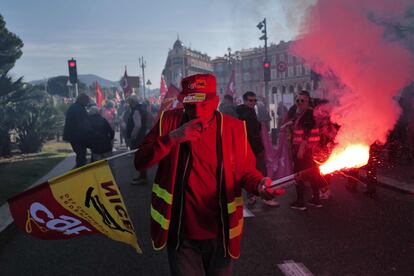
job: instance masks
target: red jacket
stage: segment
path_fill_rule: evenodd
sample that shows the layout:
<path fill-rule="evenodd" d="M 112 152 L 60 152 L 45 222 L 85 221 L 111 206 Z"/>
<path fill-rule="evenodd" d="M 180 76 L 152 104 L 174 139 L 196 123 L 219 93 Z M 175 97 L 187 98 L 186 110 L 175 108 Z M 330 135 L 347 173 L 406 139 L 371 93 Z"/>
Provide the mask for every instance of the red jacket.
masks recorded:
<path fill-rule="evenodd" d="M 183 109 L 176 109 L 162 113 L 157 123 L 145 138 L 135 156 L 135 167 L 139 170 L 147 168 L 159 163 L 158 168 L 152 190 L 151 219 L 151 233 L 154 249 L 161 250 L 168 243 L 173 246 L 179 246 L 180 236 L 183 205 L 183 186 L 188 178 L 188 168 L 191 164 L 191 158 L 184 154 L 185 143 L 175 144 L 169 137 L 169 132 L 179 127 L 185 119 Z M 219 186 L 219 198 L 223 244 L 227 253 L 233 258 L 238 258 L 240 254 L 240 243 L 243 226 L 243 208 L 242 187 L 252 193 L 258 194 L 257 187 L 263 177 L 255 166 L 256 161 L 247 139 L 246 128 L 244 122 L 216 111 L 218 135 L 217 140 L 217 147 L 218 170 L 217 179 Z"/>

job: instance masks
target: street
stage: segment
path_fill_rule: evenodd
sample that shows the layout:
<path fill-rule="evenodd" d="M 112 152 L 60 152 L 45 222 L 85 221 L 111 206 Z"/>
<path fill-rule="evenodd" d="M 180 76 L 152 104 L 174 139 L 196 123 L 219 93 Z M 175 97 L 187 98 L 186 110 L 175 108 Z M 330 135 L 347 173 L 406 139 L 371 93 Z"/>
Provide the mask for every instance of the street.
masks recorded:
<path fill-rule="evenodd" d="M 414 275 L 414 204 L 413 195 L 407 195 L 378 187 L 378 199 L 374 200 L 367 197 L 362 193 L 364 187 L 359 187 L 359 192 L 353 195 L 344 189 L 345 179 L 339 176 L 333 178 L 332 189 L 333 197 L 323 201 L 324 207 L 319 209 L 310 207 L 305 211 L 290 210 L 289 203 L 295 199 L 295 192 L 293 187 L 288 188 L 286 194 L 278 199 L 282 206 L 278 208 L 263 206 L 259 200 L 251 209 L 246 211 L 244 234 L 242 242 L 241 258 L 235 263 L 235 275 L 284 275 L 278 265 L 288 261 L 303 264 L 313 275 Z M 140 245 L 144 251 L 144 255 L 137 255 L 133 248 L 100 235 L 87 236 L 75 239 L 54 241 L 39 240 L 25 234 L 13 225 L 0 235 L 0 259 L 1 275 L 169 275 L 166 251 L 156 252 L 152 250 L 151 241 L 149 237 L 149 214 L 151 185 L 133 186 L 128 183 L 135 173 L 132 164 L 132 157 L 118 159 L 113 165 L 114 174 L 132 218 Z M 152 178 L 156 170 L 152 169 L 150 174 Z"/>

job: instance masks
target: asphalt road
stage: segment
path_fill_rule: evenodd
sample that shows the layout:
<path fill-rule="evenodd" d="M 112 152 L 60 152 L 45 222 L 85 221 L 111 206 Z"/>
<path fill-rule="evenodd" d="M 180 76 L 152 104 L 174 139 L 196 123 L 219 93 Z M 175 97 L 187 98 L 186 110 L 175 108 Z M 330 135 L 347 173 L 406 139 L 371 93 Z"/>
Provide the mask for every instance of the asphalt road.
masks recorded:
<path fill-rule="evenodd" d="M 260 201 L 250 209 L 252 216 L 245 218 L 244 237 L 242 243 L 242 256 L 235 264 L 235 275 L 284 275 L 279 265 L 289 261 L 300 263 L 315 275 L 414 275 L 414 196 L 379 188 L 377 200 L 367 198 L 362 192 L 351 194 L 344 189 L 345 180 L 341 177 L 336 177 L 332 184 L 333 198 L 323 201 L 324 207 L 320 209 L 310 207 L 305 211 L 290 210 L 289 204 L 294 198 L 294 188 L 289 188 L 284 196 L 279 199 L 281 208 L 264 207 Z M 13 225 L 0 235 L 0 275 L 169 275 L 166 252 L 153 252 L 149 235 L 149 213 L 151 185 L 133 186 L 128 183 L 136 173 L 133 168 L 131 158 L 125 158 L 114 163 L 115 177 L 119 185 L 137 233 L 138 239 L 145 254 L 139 255 L 128 245 L 113 241 L 104 236 L 96 235 L 61 241 L 39 240 L 25 234 Z"/>

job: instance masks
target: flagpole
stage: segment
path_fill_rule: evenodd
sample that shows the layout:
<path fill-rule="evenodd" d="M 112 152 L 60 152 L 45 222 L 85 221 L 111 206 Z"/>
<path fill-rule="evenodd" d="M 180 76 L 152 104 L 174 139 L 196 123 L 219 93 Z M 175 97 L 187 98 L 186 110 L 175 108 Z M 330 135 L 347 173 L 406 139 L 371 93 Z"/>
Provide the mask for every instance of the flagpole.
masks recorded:
<path fill-rule="evenodd" d="M 115 155 L 110 157 L 106 159 L 107 161 L 111 160 L 127 155 L 134 153 L 139 149 L 135 149 L 130 151 L 129 151 Z"/>

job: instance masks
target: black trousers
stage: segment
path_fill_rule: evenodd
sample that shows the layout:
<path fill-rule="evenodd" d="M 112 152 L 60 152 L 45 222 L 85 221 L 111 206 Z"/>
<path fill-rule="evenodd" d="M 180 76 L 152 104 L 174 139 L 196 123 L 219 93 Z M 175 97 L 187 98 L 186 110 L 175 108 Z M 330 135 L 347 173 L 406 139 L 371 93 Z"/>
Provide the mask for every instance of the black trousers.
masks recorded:
<path fill-rule="evenodd" d="M 167 247 L 168 251 L 168 256 L 171 273 L 174 276 L 211 276 L 215 275 L 218 276 L 228 276 L 233 275 L 233 263 L 231 257 L 229 256 L 224 257 L 223 246 L 221 239 L 210 239 L 206 240 L 183 240 L 178 250 L 169 246 Z"/>
<path fill-rule="evenodd" d="M 316 164 L 313 159 L 312 152 L 310 151 L 305 153 L 302 159 L 297 158 L 297 152 L 294 153 L 294 171 L 295 173 L 306 170 L 311 170 L 304 176 L 303 180 L 297 182 L 296 188 L 297 196 L 297 201 L 303 203 L 304 199 L 305 186 L 304 182 L 307 181 L 310 183 L 313 195 L 313 196 L 317 201 L 320 198 L 319 193 L 320 188 L 326 183 L 320 174 L 319 170 Z"/>
<path fill-rule="evenodd" d="M 70 143 L 71 145 L 73 150 L 76 154 L 76 168 L 86 165 L 86 164 L 87 156 L 86 158 L 87 151 L 87 147 L 84 143 L 78 142 L 72 142 Z"/>

